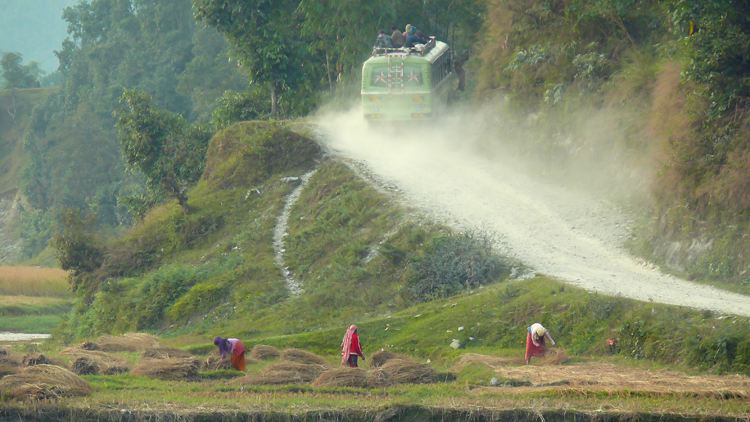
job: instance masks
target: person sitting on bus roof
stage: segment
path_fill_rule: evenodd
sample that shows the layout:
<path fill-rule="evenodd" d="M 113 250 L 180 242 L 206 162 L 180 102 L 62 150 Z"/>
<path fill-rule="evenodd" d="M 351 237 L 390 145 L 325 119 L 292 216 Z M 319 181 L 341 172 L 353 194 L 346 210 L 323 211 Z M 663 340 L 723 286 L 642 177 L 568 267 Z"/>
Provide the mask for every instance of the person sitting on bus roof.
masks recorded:
<path fill-rule="evenodd" d="M 416 35 L 425 43 L 429 42 L 430 40 L 430 38 L 423 33 L 418 29 L 416 27 L 412 26 L 412 28 L 414 28 Z"/>
<path fill-rule="evenodd" d="M 380 30 L 374 46 L 374 48 L 393 48 L 392 42 L 391 41 L 391 37 L 387 35 L 386 34 L 384 30 Z"/>
<path fill-rule="evenodd" d="M 416 27 L 411 26 L 411 30 L 410 33 L 406 36 L 405 40 L 404 47 L 408 48 L 412 47 L 416 44 L 424 44 L 425 42 L 416 35 Z"/>
<path fill-rule="evenodd" d="M 403 33 L 398 30 L 394 25 L 391 29 L 392 30 L 391 41 L 394 48 L 402 48 L 405 42 L 405 37 Z"/>

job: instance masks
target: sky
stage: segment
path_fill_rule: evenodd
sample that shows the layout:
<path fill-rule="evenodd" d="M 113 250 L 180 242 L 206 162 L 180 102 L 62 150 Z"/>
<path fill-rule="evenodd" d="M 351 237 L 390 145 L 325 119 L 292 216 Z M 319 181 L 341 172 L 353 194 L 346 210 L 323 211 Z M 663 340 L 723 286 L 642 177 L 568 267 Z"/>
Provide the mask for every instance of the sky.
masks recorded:
<path fill-rule="evenodd" d="M 63 8 L 78 4 L 81 0 L 0 0 L 0 53 L 11 52 L 19 52 L 23 57 L 23 65 L 33 61 L 39 62 L 41 69 L 49 73 L 57 70 L 59 63 L 53 50 L 61 50 L 62 41 L 67 37 L 67 24 L 62 19 Z"/>

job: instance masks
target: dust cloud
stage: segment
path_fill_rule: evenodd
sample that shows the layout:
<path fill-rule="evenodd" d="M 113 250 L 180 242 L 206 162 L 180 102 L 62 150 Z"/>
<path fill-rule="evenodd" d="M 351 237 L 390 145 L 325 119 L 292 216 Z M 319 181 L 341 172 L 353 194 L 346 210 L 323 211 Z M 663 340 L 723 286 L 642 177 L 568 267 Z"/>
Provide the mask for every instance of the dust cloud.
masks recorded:
<path fill-rule="evenodd" d="M 405 201 L 434 218 L 459 230 L 478 230 L 488 232 L 497 240 L 498 252 L 521 261 L 537 273 L 549 275 L 588 290 L 637 299 L 713 310 L 718 312 L 750 316 L 750 301 L 747 297 L 700 285 L 663 274 L 652 266 L 629 255 L 623 247 L 633 223 L 633 218 L 627 211 L 627 203 L 644 202 L 652 165 L 639 160 L 628 151 L 648 146 L 623 147 L 622 122 L 594 113 L 583 113 L 578 121 L 560 123 L 579 127 L 565 133 L 576 133 L 577 139 L 556 134 L 553 127 L 542 125 L 539 121 L 555 121 L 549 116 L 531 116 L 515 120 L 503 113 L 501 108 L 455 110 L 434 122 L 384 125 L 365 122 L 359 110 L 321 115 L 317 119 L 321 139 L 331 154 L 365 169 L 379 184 L 396 190 Z"/>

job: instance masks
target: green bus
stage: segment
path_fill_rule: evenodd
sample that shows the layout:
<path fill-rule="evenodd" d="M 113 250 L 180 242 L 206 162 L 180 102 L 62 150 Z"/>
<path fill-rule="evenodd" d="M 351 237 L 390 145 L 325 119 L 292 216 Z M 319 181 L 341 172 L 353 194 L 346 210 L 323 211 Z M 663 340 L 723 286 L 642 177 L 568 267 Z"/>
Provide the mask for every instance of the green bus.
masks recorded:
<path fill-rule="evenodd" d="M 428 43 L 410 48 L 375 48 L 371 57 L 364 62 L 362 72 L 362 104 L 363 114 L 366 121 L 414 121 L 433 120 L 445 109 L 457 78 L 453 68 L 453 52 L 447 44 L 437 41 L 432 37 Z"/>

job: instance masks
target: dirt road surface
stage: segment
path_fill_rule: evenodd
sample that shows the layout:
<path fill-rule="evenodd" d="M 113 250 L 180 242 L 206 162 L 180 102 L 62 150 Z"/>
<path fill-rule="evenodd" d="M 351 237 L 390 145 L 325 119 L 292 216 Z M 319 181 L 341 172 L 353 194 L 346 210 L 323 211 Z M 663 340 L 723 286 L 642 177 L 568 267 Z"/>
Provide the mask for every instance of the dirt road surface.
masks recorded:
<path fill-rule="evenodd" d="M 750 316 L 750 298 L 663 274 L 654 267 L 631 256 L 623 249 L 623 242 L 628 236 L 632 218 L 611 202 L 575 188 L 526 176 L 514 163 L 514 159 L 495 152 L 477 153 L 476 137 L 493 136 L 476 130 L 476 124 L 457 121 L 438 122 L 431 127 L 414 130 L 409 126 L 390 130 L 368 126 L 356 112 L 320 118 L 321 136 L 331 153 L 358 163 L 385 185 L 399 191 L 410 204 L 459 229 L 478 229 L 498 235 L 500 252 L 524 262 L 536 272 L 556 277 L 569 283 L 589 290 L 641 300 L 706 309 L 722 313 Z"/>

